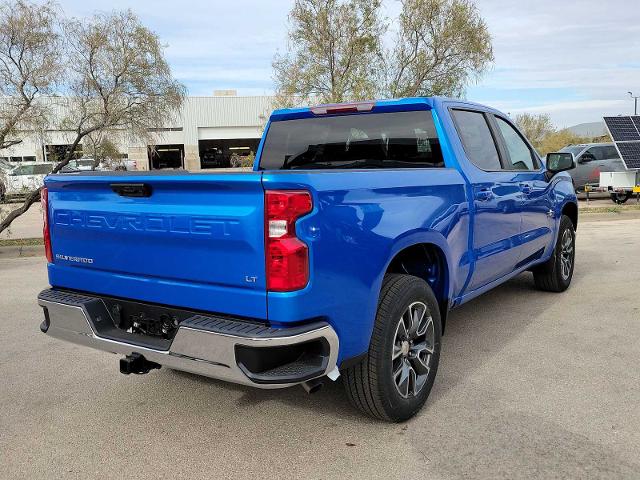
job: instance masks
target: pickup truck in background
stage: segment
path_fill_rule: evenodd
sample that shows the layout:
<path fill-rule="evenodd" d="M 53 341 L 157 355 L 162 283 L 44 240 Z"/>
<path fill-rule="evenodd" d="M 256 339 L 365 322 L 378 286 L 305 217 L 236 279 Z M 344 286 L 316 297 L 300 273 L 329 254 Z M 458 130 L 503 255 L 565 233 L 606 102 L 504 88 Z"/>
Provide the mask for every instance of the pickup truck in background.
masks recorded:
<path fill-rule="evenodd" d="M 160 365 L 251 386 L 271 389 L 301 384 L 311 392 L 325 379 L 342 378 L 352 404 L 373 417 L 398 422 L 412 417 L 425 404 L 436 375 L 448 311 L 525 271 L 531 271 L 537 288 L 558 293 L 568 288 L 573 275 L 578 207 L 570 176 L 561 172 L 576 166 L 570 153 L 549 153 L 545 166 L 526 139 L 503 113 L 481 105 L 442 98 L 414 98 L 278 110 L 272 113 L 259 147 L 253 173 L 135 172 L 79 172 L 47 176 L 42 194 L 50 288 L 37 298 L 45 313 L 40 330 L 51 336 L 121 355 L 120 370 L 124 373 L 146 373 Z"/>

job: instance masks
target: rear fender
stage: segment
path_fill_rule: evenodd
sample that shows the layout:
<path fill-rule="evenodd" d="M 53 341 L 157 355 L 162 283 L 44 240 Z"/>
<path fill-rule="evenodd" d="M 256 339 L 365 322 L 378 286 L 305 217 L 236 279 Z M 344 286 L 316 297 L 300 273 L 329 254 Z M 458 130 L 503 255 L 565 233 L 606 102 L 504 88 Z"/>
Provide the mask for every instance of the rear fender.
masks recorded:
<path fill-rule="evenodd" d="M 443 235 L 434 231 L 415 230 L 406 233 L 400 237 L 395 241 L 388 259 L 383 270 L 377 279 L 377 285 L 378 291 L 380 291 L 385 274 L 394 258 L 402 251 L 415 245 L 424 244 L 432 244 L 438 247 L 444 253 L 446 268 L 445 277 L 445 291 L 446 300 L 452 299 L 452 283 L 450 280 L 454 275 L 452 264 L 450 260 L 451 256 L 449 246 Z"/>

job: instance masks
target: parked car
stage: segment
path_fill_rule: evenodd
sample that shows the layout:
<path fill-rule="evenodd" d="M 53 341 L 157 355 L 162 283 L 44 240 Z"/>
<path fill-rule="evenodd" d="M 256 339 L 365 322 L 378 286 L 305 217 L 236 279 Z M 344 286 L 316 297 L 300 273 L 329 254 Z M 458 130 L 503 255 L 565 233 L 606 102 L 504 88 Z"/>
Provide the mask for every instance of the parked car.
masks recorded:
<path fill-rule="evenodd" d="M 124 159 L 106 159 L 99 163 L 97 167 L 94 167 L 95 161 L 93 158 L 80 158 L 82 159 L 72 160 L 60 170 L 64 173 L 70 172 L 87 171 L 95 170 L 96 171 L 119 171 L 136 170 L 135 161 Z"/>
<path fill-rule="evenodd" d="M 4 200 L 6 188 L 6 178 L 5 178 L 14 167 L 11 163 L 3 159 L 0 159 L 0 202 Z"/>
<path fill-rule="evenodd" d="M 52 171 L 54 164 L 46 162 L 29 162 L 27 163 L 21 163 L 13 168 L 3 175 L 4 179 L 4 190 L 3 194 L 4 198 L 20 197 L 34 189 L 38 188 L 43 185 L 44 177 Z"/>
<path fill-rule="evenodd" d="M 576 162 L 576 168 L 571 170 L 570 174 L 573 180 L 576 191 L 583 192 L 586 186 L 595 187 L 599 185 L 600 172 L 621 171 L 626 170 L 613 143 L 593 143 L 591 144 L 582 144 L 566 146 L 559 151 L 563 152 L 567 152 L 573 155 Z"/>
<path fill-rule="evenodd" d="M 100 165 L 94 168 L 95 160 L 92 158 L 82 158 L 70 160 L 61 170 L 62 172 L 85 171 L 98 170 L 102 170 Z"/>
<path fill-rule="evenodd" d="M 434 382 L 449 311 L 523 272 L 531 271 L 538 289 L 560 293 L 569 287 L 573 275 L 578 207 L 570 176 L 562 172 L 575 166 L 569 153 L 549 153 L 545 167 L 522 134 L 502 112 L 473 103 L 437 98 L 408 99 L 278 110 L 271 115 L 253 173 L 140 172 L 127 174 L 92 172 L 48 176 L 42 196 L 45 214 L 45 246 L 51 287 L 37 297 L 45 312 L 41 330 L 50 336 L 121 355 L 120 372 L 142 374 L 163 366 L 266 389 L 300 384 L 314 392 L 325 378 L 335 380 L 341 373 L 350 401 L 368 415 L 390 421 L 407 420 L 423 406 Z"/>

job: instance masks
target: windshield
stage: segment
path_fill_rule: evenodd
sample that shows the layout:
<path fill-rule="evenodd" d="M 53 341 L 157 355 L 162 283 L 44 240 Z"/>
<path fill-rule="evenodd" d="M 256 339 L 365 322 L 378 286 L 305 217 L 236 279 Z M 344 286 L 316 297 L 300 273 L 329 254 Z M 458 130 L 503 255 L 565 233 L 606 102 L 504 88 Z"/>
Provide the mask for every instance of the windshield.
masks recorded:
<path fill-rule="evenodd" d="M 585 149 L 585 145 L 579 146 L 581 145 L 575 145 L 571 146 L 568 146 L 564 147 L 559 151 L 562 152 L 567 152 L 572 153 L 575 157 Z"/>
<path fill-rule="evenodd" d="M 268 131 L 260 162 L 260 169 L 306 169 L 319 168 L 324 169 L 347 168 L 409 168 L 444 167 L 443 159 L 431 112 L 427 111 L 346 115 L 327 117 L 319 117 L 272 122 Z"/>

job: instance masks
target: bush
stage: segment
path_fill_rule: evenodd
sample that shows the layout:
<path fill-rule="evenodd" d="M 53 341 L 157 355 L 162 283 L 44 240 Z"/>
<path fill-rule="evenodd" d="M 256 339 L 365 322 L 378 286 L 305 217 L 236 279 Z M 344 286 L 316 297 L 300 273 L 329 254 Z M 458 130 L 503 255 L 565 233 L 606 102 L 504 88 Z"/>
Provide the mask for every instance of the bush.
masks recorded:
<path fill-rule="evenodd" d="M 254 162 L 255 158 L 255 154 L 251 151 L 248 155 L 244 155 L 232 154 L 230 161 L 230 166 L 233 168 L 249 168 L 253 167 Z"/>

